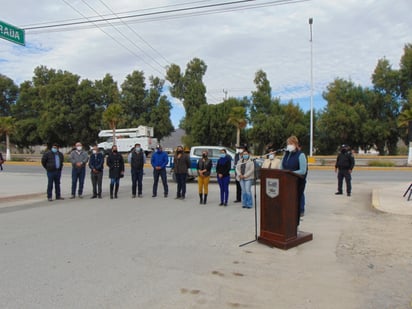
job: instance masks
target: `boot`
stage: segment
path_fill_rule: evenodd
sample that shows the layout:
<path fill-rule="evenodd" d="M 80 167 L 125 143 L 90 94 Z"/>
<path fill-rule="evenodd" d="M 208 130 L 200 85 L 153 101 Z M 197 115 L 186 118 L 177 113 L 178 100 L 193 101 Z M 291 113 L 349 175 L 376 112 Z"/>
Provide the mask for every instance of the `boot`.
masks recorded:
<path fill-rule="evenodd" d="M 207 204 L 207 195 L 209 194 L 204 194 L 203 203 L 203 204 Z"/>
<path fill-rule="evenodd" d="M 115 196 L 113 197 L 118 198 L 118 196 L 119 184 L 116 184 L 115 187 Z"/>
<path fill-rule="evenodd" d="M 200 204 L 203 204 L 203 200 L 202 196 L 204 196 L 200 193 L 199 192 Z"/>
<path fill-rule="evenodd" d="M 113 192 L 114 184 L 110 184 L 110 199 L 113 199 Z"/>

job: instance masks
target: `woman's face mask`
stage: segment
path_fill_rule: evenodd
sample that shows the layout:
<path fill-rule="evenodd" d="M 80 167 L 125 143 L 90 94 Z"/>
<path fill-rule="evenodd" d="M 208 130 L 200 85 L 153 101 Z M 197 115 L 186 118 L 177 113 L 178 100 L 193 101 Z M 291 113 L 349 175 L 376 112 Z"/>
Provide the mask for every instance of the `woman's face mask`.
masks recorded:
<path fill-rule="evenodd" d="M 296 146 L 291 144 L 288 144 L 286 148 L 287 151 L 292 152 L 296 150 Z"/>

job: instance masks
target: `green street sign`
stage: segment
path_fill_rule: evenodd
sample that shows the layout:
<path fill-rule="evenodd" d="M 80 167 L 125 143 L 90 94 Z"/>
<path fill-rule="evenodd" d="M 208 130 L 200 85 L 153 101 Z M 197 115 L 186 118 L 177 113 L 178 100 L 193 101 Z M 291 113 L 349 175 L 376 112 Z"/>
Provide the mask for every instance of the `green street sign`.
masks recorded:
<path fill-rule="evenodd" d="M 24 30 L 11 25 L 2 21 L 0 21 L 0 38 L 2 38 L 10 41 L 17 44 L 24 45 L 25 45 L 25 32 Z"/>

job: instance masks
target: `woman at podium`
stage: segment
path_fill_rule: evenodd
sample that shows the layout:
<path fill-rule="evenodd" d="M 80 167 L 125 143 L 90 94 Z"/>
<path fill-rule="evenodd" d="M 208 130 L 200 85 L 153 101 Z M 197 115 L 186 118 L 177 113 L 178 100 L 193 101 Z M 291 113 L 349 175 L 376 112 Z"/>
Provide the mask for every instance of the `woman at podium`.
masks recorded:
<path fill-rule="evenodd" d="M 303 197 L 306 182 L 307 170 L 307 160 L 305 154 L 300 150 L 298 138 L 295 136 L 290 136 L 287 140 L 287 145 L 286 150 L 283 157 L 280 168 L 282 169 L 291 171 L 297 174 L 303 176 L 299 179 L 298 188 L 298 205 L 301 205 L 301 201 Z M 304 214 L 299 212 L 298 221 L 299 223 L 299 217 Z"/>

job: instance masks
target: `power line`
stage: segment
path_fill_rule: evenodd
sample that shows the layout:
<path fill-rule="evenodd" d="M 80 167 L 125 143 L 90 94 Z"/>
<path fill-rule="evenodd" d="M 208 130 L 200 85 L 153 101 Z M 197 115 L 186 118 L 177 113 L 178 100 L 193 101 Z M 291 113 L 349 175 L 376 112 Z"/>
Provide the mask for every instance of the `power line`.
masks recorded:
<path fill-rule="evenodd" d="M 63 27 L 69 27 L 88 24 L 94 24 L 116 20 L 132 19 L 177 13 L 188 12 L 196 10 L 204 10 L 209 9 L 209 11 L 188 13 L 184 16 L 191 16 L 212 14 L 231 11 L 269 6 L 273 6 L 297 3 L 311 1 L 309 0 L 277 0 L 266 3 L 247 5 L 245 3 L 257 1 L 255 0 L 239 0 L 229 2 L 205 5 L 199 5 L 197 6 L 173 9 L 159 11 L 121 16 L 102 18 L 96 18 L 92 19 L 84 16 L 86 20 L 74 22 L 66 22 L 46 25 L 23 27 L 22 28 L 27 31 L 45 29 Z M 227 6 L 235 6 L 227 9 L 222 8 Z M 165 16 L 165 19 L 170 19 L 170 16 Z"/>
<path fill-rule="evenodd" d="M 132 50 L 125 45 L 110 34 L 102 29 L 101 28 L 100 26 L 94 23 L 97 28 L 113 40 L 122 47 L 129 51 L 131 54 L 145 62 L 147 64 L 158 73 L 163 74 L 163 72 L 162 72 L 143 59 L 137 54 Z M 61 0 L 64 2 L 79 14 L 85 18 L 87 19 L 88 18 L 84 15 L 77 9 L 65 0 Z"/>

